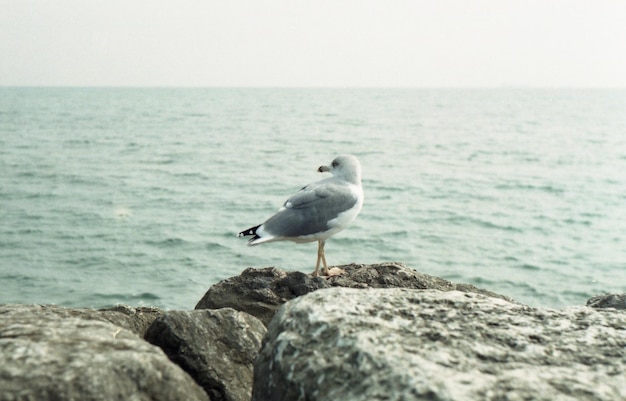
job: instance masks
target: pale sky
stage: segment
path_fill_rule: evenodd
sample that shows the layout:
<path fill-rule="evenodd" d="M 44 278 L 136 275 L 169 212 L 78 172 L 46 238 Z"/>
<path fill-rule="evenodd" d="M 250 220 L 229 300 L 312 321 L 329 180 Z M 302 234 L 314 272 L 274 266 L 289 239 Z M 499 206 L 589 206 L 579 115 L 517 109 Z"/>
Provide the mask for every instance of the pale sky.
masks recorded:
<path fill-rule="evenodd" d="M 626 0 L 380 0 L 219 0 L 175 1 L 143 0 L 0 0 L 0 86 L 183 86 L 187 87 L 240 86 L 306 87 L 310 86 L 351 87 L 487 87 L 513 86 L 566 87 L 626 87 Z"/>

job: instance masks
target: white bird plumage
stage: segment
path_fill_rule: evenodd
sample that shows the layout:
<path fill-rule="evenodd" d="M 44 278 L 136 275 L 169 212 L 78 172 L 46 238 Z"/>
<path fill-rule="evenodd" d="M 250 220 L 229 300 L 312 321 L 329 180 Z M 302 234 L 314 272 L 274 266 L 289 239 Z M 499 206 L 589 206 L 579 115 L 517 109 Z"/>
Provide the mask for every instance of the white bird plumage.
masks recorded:
<path fill-rule="evenodd" d="M 287 240 L 299 243 L 318 241 L 318 253 L 316 265 L 313 275 L 317 277 L 321 261 L 323 265 L 323 274 L 328 275 L 328 266 L 325 258 L 324 247 L 327 239 L 345 228 L 354 221 L 362 208 L 364 197 L 361 181 L 361 165 L 357 158 L 351 155 L 340 155 L 334 159 L 329 166 L 322 166 L 318 168 L 318 172 L 330 172 L 333 176 L 328 178 L 309 184 L 288 199 L 277 213 L 263 223 L 240 232 L 239 236 L 252 236 L 248 244 L 255 245 L 275 241 Z"/>

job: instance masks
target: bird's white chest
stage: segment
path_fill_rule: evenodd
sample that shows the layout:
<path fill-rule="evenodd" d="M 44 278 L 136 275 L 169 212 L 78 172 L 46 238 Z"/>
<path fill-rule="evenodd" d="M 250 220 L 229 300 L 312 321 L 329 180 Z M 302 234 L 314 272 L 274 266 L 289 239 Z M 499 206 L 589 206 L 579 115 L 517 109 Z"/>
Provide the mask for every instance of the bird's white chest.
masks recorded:
<path fill-rule="evenodd" d="M 336 231 L 338 231 L 344 228 L 354 221 L 354 220 L 360 212 L 362 208 L 364 199 L 362 187 L 356 185 L 352 185 L 351 191 L 352 191 L 357 201 L 353 207 L 345 211 L 340 213 L 333 219 L 328 222 L 328 227 L 332 229 L 340 228 Z"/>

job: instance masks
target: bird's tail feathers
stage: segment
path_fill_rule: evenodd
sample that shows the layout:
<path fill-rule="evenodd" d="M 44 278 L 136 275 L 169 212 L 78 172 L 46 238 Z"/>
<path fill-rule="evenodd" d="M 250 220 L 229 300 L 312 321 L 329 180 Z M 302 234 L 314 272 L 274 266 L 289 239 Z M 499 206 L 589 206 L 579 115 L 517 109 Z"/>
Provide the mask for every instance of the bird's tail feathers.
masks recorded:
<path fill-rule="evenodd" d="M 254 241 L 260 238 L 257 234 L 257 229 L 261 226 L 259 225 L 248 228 L 238 234 L 238 237 L 253 236 L 253 237 L 249 239 L 249 243 L 250 242 Z"/>
<path fill-rule="evenodd" d="M 249 239 L 248 244 L 250 246 L 257 245 L 262 243 L 276 241 L 282 239 L 275 236 L 265 230 L 263 224 L 246 229 L 239 233 L 237 237 L 251 236 L 253 237 Z"/>

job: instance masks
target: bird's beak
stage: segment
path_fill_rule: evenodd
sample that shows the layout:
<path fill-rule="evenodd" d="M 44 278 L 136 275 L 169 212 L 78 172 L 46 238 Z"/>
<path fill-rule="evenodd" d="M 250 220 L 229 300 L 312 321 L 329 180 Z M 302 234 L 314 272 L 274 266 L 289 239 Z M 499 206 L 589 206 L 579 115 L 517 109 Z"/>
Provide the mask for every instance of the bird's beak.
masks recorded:
<path fill-rule="evenodd" d="M 330 169 L 326 166 L 321 166 L 318 168 L 318 172 L 330 172 Z"/>

